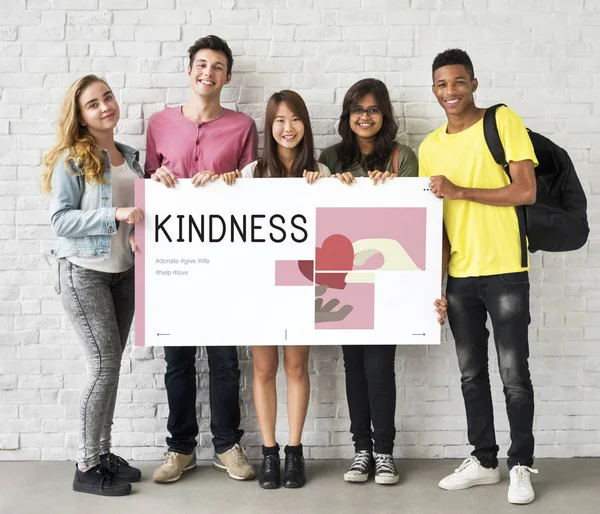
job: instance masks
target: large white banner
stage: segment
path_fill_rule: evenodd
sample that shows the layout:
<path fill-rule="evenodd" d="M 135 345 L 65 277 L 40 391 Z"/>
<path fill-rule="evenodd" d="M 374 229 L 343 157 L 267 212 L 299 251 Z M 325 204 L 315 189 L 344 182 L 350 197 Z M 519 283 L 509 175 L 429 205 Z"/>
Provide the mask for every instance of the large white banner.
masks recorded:
<path fill-rule="evenodd" d="M 219 181 L 195 188 L 189 180 L 180 180 L 174 189 L 149 180 L 139 180 L 136 186 L 136 205 L 144 210 L 145 222 L 136 231 L 136 344 L 174 346 L 227 345 L 440 344 L 440 329 L 433 303 L 441 294 L 442 201 L 435 198 L 427 188 L 428 178 L 400 178 L 374 186 L 369 179 L 359 179 L 351 187 L 329 177 L 310 185 L 302 179 L 240 179 L 231 187 Z"/>

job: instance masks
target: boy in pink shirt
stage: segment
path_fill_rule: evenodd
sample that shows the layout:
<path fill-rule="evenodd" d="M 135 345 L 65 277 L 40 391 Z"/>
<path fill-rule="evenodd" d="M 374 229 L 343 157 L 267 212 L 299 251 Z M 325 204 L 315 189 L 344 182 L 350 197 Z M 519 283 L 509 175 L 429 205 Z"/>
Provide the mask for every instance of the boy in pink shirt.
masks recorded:
<path fill-rule="evenodd" d="M 148 123 L 145 171 L 153 180 L 161 182 L 167 187 L 175 187 L 178 178 L 191 178 L 196 187 L 218 178 L 220 174 L 242 168 L 256 159 L 258 135 L 254 121 L 247 115 L 223 108 L 220 103 L 221 89 L 231 80 L 232 54 L 226 42 L 212 35 L 197 40 L 189 49 L 190 100 L 183 106 L 168 108 L 151 116 Z M 169 408 L 167 428 L 170 433 L 166 440 L 168 447 L 163 463 L 154 471 L 153 478 L 155 482 L 166 483 L 178 481 L 183 472 L 196 467 L 195 441 L 199 431 L 196 415 L 196 347 L 165 347 L 166 372 L 165 379 Z M 244 431 L 240 429 L 239 386 L 240 373 L 236 347 L 224 347 L 208 346 L 207 350 L 209 369 L 211 428 L 215 450 L 213 465 L 239 481 L 255 477 L 255 472 L 239 443 Z"/>

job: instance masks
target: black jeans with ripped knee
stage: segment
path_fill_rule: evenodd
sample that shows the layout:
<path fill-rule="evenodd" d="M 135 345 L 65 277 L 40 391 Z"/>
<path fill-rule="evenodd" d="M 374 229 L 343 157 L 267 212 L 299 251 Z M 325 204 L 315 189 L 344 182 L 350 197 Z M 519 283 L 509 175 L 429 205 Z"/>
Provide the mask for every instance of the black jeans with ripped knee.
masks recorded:
<path fill-rule="evenodd" d="M 448 318 L 455 341 L 458 360 L 461 373 L 461 384 L 466 410 L 469 443 L 475 447 L 472 455 L 478 458 L 484 467 L 496 467 L 498 448 L 496 443 L 488 365 L 488 340 L 489 332 L 485 326 L 488 313 L 492 324 L 510 429 L 511 444 L 508 453 L 508 469 L 518 464 L 533 466 L 534 441 L 533 432 L 534 398 L 528 363 L 529 354 L 528 339 L 528 326 L 530 321 L 528 272 L 524 271 L 497 275 L 462 278 L 449 277 L 447 286 Z"/>

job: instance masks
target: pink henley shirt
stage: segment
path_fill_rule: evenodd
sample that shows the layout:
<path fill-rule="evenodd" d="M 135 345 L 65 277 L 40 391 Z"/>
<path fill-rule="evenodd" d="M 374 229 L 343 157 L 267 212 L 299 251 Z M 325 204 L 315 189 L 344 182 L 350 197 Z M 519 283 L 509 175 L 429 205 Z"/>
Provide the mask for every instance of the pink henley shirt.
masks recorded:
<path fill-rule="evenodd" d="M 218 117 L 210 121 L 197 123 L 184 117 L 180 105 L 155 113 L 149 119 L 146 137 L 146 152 L 145 171 L 147 175 L 151 175 L 161 166 L 165 166 L 180 178 L 191 178 L 198 172 L 207 170 L 219 174 L 243 168 L 257 158 L 258 135 L 254 120 L 245 114 L 227 109 Z"/>

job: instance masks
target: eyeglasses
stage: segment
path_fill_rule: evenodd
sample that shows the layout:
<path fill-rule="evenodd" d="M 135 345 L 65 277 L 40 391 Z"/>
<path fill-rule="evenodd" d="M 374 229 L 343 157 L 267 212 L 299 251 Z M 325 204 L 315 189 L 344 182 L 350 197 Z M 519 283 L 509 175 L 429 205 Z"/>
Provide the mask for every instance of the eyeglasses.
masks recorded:
<path fill-rule="evenodd" d="M 382 114 L 380 109 L 376 107 L 371 107 L 367 109 L 363 109 L 358 107 L 350 110 L 350 115 L 353 117 L 360 118 L 365 113 L 370 117 L 374 117 L 378 116 Z"/>

